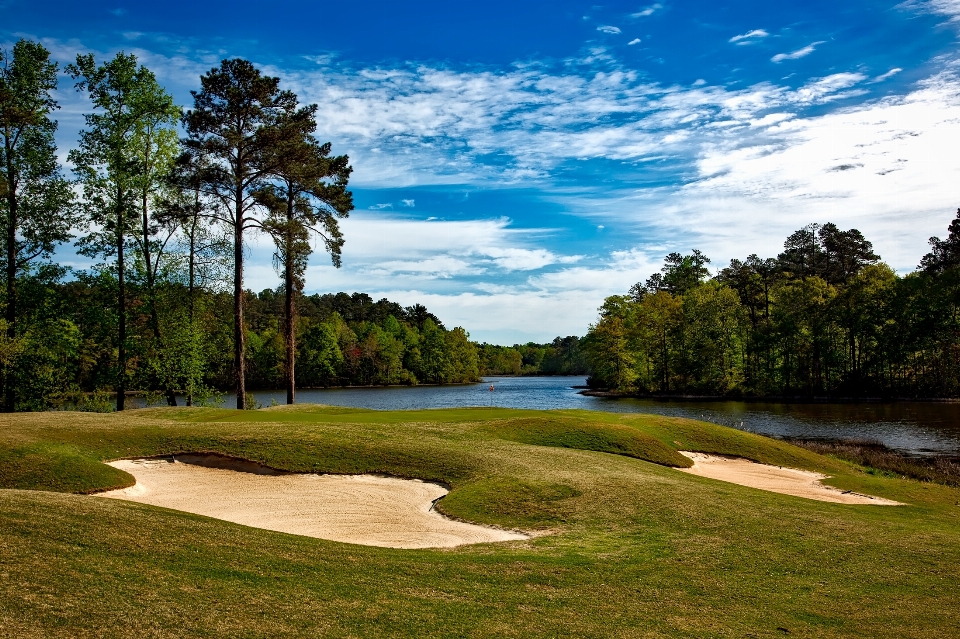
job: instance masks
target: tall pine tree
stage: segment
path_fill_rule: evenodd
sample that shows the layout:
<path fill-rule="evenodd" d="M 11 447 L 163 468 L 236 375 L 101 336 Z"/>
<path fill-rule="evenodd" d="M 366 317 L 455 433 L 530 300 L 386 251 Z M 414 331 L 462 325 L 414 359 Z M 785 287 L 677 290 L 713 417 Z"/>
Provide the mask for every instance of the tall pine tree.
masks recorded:
<path fill-rule="evenodd" d="M 279 89 L 279 78 L 265 76 L 248 61 L 240 59 L 222 60 L 221 65 L 201 77 L 201 91 L 193 91 L 194 106 L 182 119 L 188 135 L 182 142 L 201 175 L 204 193 L 215 206 L 211 215 L 225 226 L 233 236 L 234 334 L 234 378 L 238 409 L 246 408 L 244 300 L 243 278 L 245 231 L 261 227 L 255 194 L 261 191 L 276 170 L 277 154 L 272 151 L 281 136 L 279 122 L 284 114 L 296 108 L 296 95 Z"/>

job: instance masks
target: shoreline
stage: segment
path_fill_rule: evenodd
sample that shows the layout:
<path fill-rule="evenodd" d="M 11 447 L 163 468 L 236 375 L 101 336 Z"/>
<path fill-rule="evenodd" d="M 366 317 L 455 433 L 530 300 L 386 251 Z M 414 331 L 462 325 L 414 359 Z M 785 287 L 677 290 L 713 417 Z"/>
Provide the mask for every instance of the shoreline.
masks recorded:
<path fill-rule="evenodd" d="M 800 395 L 741 396 L 731 395 L 683 395 L 661 394 L 644 394 L 615 391 L 586 389 L 580 390 L 578 394 L 590 397 L 598 397 L 612 399 L 643 399 L 660 401 L 693 402 L 726 402 L 804 404 L 847 404 L 870 403 L 874 404 L 885 403 L 960 403 L 960 398 L 940 398 L 894 397 L 808 396 Z"/>

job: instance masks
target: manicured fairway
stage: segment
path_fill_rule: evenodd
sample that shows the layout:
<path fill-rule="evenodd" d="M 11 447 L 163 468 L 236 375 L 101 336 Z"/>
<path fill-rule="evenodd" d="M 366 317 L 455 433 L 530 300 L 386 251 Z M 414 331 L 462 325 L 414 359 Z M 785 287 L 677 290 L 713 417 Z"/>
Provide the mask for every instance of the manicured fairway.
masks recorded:
<path fill-rule="evenodd" d="M 305 406 L 245 412 L 208 409 L 152 409 L 116 414 L 47 413 L 0 416 L 0 554 L 0 636 L 31 637 L 123 636 L 356 637 L 633 637 L 774 636 L 957 637 L 960 631 L 960 490 L 883 476 L 779 442 L 710 424 L 657 416 L 480 409 L 392 412 Z M 452 490 L 437 506 L 448 516 L 484 524 L 548 533 L 530 540 L 433 550 L 401 550 L 344 544 L 256 529 L 185 513 L 80 494 L 130 485 L 133 478 L 101 461 L 191 451 L 219 452 L 291 471 L 384 474 L 443 482 Z M 906 503 L 890 507 L 838 505 L 771 493 L 676 472 L 691 462 L 677 450 L 724 454 L 834 475 L 825 483 Z"/>

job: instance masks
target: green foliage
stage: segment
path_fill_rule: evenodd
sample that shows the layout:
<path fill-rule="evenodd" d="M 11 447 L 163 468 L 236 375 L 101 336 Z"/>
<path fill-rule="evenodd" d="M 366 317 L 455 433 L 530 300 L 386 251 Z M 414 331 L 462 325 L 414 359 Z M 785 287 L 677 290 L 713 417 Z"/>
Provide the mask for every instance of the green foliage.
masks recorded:
<path fill-rule="evenodd" d="M 56 90 L 58 65 L 49 61 L 49 52 L 40 44 L 21 39 L 14 45 L 12 53 L 0 50 L 0 257 L 4 282 L 4 351 L 23 346 L 28 339 L 20 323 L 20 281 L 36 263 L 51 259 L 56 245 L 72 237 L 70 231 L 77 218 L 73 205 L 73 193 L 59 166 L 55 139 L 57 124 L 50 116 L 59 107 L 51 94 Z M 33 405 L 36 393 L 25 399 L 18 396 L 22 380 L 8 352 L 0 354 L 4 410 L 15 410 L 19 403 Z"/>
<path fill-rule="evenodd" d="M 107 413 L 115 411 L 114 403 L 110 394 L 104 390 L 99 389 L 91 393 L 81 393 L 77 394 L 74 404 L 74 409 L 81 412 Z"/>
<path fill-rule="evenodd" d="M 960 334 L 960 267 L 951 266 L 953 240 L 930 239 L 934 251 L 924 258 L 924 270 L 900 278 L 872 252 L 872 245 L 855 229 L 842 231 L 832 224 L 806 226 L 790 236 L 778 258 L 734 260 L 709 281 L 697 280 L 707 259 L 701 254 L 668 256 L 661 275 L 631 289 L 629 296 L 612 296 L 605 301 L 599 318 L 582 342 L 593 372 L 590 384 L 627 393 L 765 396 L 892 396 L 925 397 L 960 396 L 960 362 L 955 355 Z"/>

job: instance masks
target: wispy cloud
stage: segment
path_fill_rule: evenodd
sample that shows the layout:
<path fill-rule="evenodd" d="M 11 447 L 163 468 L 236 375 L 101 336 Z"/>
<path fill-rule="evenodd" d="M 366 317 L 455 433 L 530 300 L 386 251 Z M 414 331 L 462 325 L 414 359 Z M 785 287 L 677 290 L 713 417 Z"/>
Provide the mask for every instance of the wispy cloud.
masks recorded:
<path fill-rule="evenodd" d="M 641 39 L 639 38 L 635 38 L 628 43 L 628 45 L 632 45 L 630 46 L 637 44 L 641 42 Z"/>
<path fill-rule="evenodd" d="M 960 0 L 907 0 L 896 7 L 898 8 L 912 10 L 917 12 L 934 14 L 948 16 L 951 22 L 956 22 L 960 21 Z"/>
<path fill-rule="evenodd" d="M 413 199 L 402 199 L 401 201 L 401 205 L 405 207 L 412 208 L 415 206 L 415 200 Z"/>
<path fill-rule="evenodd" d="M 775 55 L 770 60 L 775 63 L 779 63 L 785 60 L 792 60 L 802 58 L 812 53 L 818 45 L 823 43 L 826 41 L 818 41 L 790 53 L 782 53 Z"/>
<path fill-rule="evenodd" d="M 116 8 L 108 11 L 108 12 L 117 17 L 119 17 L 127 14 L 129 12 L 124 8 Z"/>
<path fill-rule="evenodd" d="M 872 79 L 870 83 L 877 83 L 882 82 L 896 75 L 903 70 L 900 68 L 893 68 L 888 71 Z"/>
<path fill-rule="evenodd" d="M 931 78 L 904 95 L 854 102 L 848 99 L 866 93 L 877 79 L 852 71 L 811 78 L 802 84 L 767 81 L 745 86 L 660 84 L 607 58 L 609 50 L 599 49 L 593 64 L 577 60 L 496 69 L 419 64 L 363 68 L 344 64 L 290 69 L 261 66 L 310 103 L 320 104 L 318 137 L 352 158 L 351 187 L 366 188 L 456 184 L 521 185 L 575 216 L 588 219 L 588 235 L 611 243 L 596 253 L 542 241 L 548 233 L 519 229 L 508 217 L 454 222 L 450 210 L 419 205 L 431 215 L 449 219 L 412 220 L 406 202 L 393 193 L 376 196 L 373 210 L 360 210 L 341 222 L 346 238 L 343 269 L 312 263 L 307 285 L 332 290 L 364 290 L 406 303 L 424 302 L 450 325 L 465 324 L 479 337 L 511 329 L 525 331 L 528 339 L 547 339 L 557 334 L 581 334 L 605 295 L 623 291 L 656 270 L 665 252 L 701 248 L 719 264 L 750 249 L 772 256 L 788 234 L 815 219 L 861 229 L 891 265 L 910 268 L 925 250 L 926 237 L 942 233 L 953 212 L 960 167 L 946 161 L 960 145 L 960 65 Z M 212 64 L 207 57 L 166 56 L 131 48 L 184 94 Z M 614 187 L 570 187 L 569 177 L 582 166 L 620 170 Z M 276 286 L 276 275 L 269 265 L 272 249 L 267 239 L 247 284 L 255 289 Z M 62 90 L 61 133 L 68 129 L 64 120 L 81 122 L 85 106 L 69 85 Z M 672 185 L 643 186 L 650 171 L 674 166 L 683 177 Z M 44 41 L 58 59 L 70 60 L 80 45 Z"/>
<path fill-rule="evenodd" d="M 732 37 L 729 41 L 731 43 L 735 43 L 746 44 L 757 39 L 761 39 L 769 36 L 769 33 L 763 29 L 756 29 L 743 34 Z"/>
<path fill-rule="evenodd" d="M 609 34 L 620 34 L 621 30 L 618 27 L 609 25 L 603 25 L 597 27 L 597 31 Z"/>
<path fill-rule="evenodd" d="M 662 4 L 656 3 L 645 8 L 637 12 L 630 14 L 630 17 L 635 19 L 638 18 L 650 16 L 658 10 L 663 8 Z"/>
<path fill-rule="evenodd" d="M 503 183 L 548 183 L 552 171 L 563 162 L 602 159 L 633 162 L 662 155 L 695 155 L 695 141 L 714 127 L 754 127 L 767 113 L 827 103 L 863 90 L 853 86 L 864 78 L 858 74 L 841 74 L 813 80 L 797 90 L 764 82 L 738 90 L 699 83 L 686 87 L 656 85 L 632 70 L 591 70 L 589 76 L 534 66 L 505 71 L 461 71 L 420 66 L 411 68 L 286 74 L 304 100 L 321 105 L 318 136 L 350 152 L 356 183 L 370 187 L 480 182 L 494 178 Z"/>

